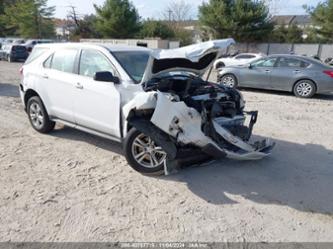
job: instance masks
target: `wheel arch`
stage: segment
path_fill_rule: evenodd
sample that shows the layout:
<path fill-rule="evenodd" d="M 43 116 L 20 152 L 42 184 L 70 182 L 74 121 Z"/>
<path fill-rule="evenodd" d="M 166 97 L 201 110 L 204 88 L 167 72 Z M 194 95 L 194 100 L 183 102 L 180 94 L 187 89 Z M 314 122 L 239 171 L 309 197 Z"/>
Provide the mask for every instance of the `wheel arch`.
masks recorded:
<path fill-rule="evenodd" d="M 298 79 L 293 83 L 292 87 L 291 92 L 293 92 L 295 87 L 297 83 L 303 80 L 307 80 L 312 82 L 314 84 L 315 88 L 315 93 L 317 92 L 318 88 L 317 83 L 312 79 L 305 77 L 303 77 Z"/>
<path fill-rule="evenodd" d="M 27 89 L 24 95 L 24 103 L 26 108 L 28 100 L 32 97 L 37 96 L 40 98 L 39 94 L 37 92 L 32 89 L 28 89 L 28 91 Z"/>

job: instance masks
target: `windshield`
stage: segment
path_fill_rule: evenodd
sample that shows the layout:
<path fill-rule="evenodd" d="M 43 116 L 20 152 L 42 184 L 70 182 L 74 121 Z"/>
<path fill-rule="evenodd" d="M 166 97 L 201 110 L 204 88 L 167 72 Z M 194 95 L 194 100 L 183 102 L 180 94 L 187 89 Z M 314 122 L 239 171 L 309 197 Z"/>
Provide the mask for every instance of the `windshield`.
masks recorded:
<path fill-rule="evenodd" d="M 133 80 L 137 83 L 141 82 L 149 59 L 150 53 L 147 51 L 117 51 L 112 53 L 114 56 L 129 75 Z"/>

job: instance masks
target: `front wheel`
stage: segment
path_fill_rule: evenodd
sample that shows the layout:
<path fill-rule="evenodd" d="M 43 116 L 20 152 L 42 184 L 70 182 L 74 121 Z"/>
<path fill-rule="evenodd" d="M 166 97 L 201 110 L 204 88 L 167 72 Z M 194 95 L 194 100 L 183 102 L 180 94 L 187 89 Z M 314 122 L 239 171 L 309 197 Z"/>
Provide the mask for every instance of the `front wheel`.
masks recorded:
<path fill-rule="evenodd" d="M 295 96 L 297 97 L 304 98 L 310 98 L 314 95 L 316 91 L 316 87 L 314 83 L 312 81 L 308 80 L 302 80 L 298 82 L 297 82 L 294 87 L 293 91 Z"/>
<path fill-rule="evenodd" d="M 152 174 L 159 175 L 163 173 L 164 169 L 164 164 L 166 160 L 167 156 L 166 152 L 158 145 L 147 135 L 139 131 L 134 128 L 132 128 L 127 135 L 124 144 L 124 151 L 127 161 L 132 168 L 137 171 L 144 174 Z"/>
<path fill-rule="evenodd" d="M 219 83 L 224 85 L 225 86 L 232 88 L 236 88 L 237 86 L 237 81 L 236 77 L 232 74 L 226 74 L 219 78 Z"/>

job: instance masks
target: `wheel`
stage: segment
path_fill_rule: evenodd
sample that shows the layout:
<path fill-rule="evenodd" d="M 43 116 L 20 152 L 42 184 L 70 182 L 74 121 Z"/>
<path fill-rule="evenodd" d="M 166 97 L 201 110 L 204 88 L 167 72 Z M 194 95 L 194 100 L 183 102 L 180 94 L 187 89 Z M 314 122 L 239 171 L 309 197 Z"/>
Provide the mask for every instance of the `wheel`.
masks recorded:
<path fill-rule="evenodd" d="M 293 90 L 294 94 L 296 97 L 305 98 L 311 98 L 316 92 L 316 86 L 312 81 L 308 80 L 299 80 L 295 85 Z"/>
<path fill-rule="evenodd" d="M 132 128 L 129 132 L 125 140 L 124 145 L 124 151 L 127 161 L 132 168 L 137 171 L 144 174 L 150 174 L 159 175 L 163 173 L 164 169 L 164 163 L 166 159 L 167 155 L 160 146 L 159 146 L 148 136 L 139 131 L 134 128 Z"/>
<path fill-rule="evenodd" d="M 216 64 L 216 69 L 218 69 L 226 66 L 225 65 L 223 62 L 220 62 Z"/>
<path fill-rule="evenodd" d="M 27 111 L 30 123 L 35 130 L 41 133 L 47 133 L 53 130 L 55 125 L 55 122 L 51 121 L 41 100 L 38 96 L 34 96 L 29 99 L 27 103 Z"/>
<path fill-rule="evenodd" d="M 227 74 L 220 77 L 219 82 L 219 83 L 231 88 L 236 88 L 237 86 L 237 81 L 236 77 L 232 74 Z"/>

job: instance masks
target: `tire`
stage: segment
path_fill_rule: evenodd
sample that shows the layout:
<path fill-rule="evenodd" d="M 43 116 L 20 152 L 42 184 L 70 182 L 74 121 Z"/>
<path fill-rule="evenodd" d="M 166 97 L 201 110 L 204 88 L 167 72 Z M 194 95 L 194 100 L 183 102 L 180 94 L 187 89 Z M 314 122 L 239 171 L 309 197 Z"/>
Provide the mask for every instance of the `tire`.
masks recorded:
<path fill-rule="evenodd" d="M 300 80 L 294 85 L 293 92 L 296 97 L 303 98 L 311 98 L 316 92 L 316 86 L 314 82 L 310 80 Z"/>
<path fill-rule="evenodd" d="M 128 133 L 124 142 L 124 153 L 127 161 L 130 166 L 135 170 L 143 174 L 154 175 L 159 175 L 163 174 L 164 170 L 164 163 L 166 159 L 167 154 L 146 135 L 134 128 L 132 128 Z"/>
<path fill-rule="evenodd" d="M 35 130 L 41 133 L 47 133 L 53 130 L 56 123 L 50 120 L 47 112 L 41 100 L 38 96 L 32 96 L 27 102 L 27 111 L 30 123 Z"/>
<path fill-rule="evenodd" d="M 218 78 L 218 82 L 223 85 L 228 87 L 236 89 L 234 88 L 236 88 L 238 84 L 236 76 L 232 74 L 226 74 Z"/>

